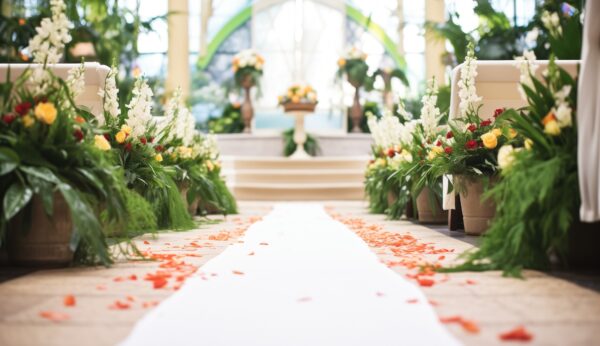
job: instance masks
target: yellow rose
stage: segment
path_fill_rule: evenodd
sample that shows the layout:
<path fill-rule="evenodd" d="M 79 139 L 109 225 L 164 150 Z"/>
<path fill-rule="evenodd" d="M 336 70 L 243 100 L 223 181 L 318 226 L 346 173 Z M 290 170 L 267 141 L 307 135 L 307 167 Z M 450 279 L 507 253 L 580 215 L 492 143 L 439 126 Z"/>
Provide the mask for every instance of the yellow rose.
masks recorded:
<path fill-rule="evenodd" d="M 206 162 L 206 166 L 209 171 L 212 171 L 215 167 L 213 163 L 211 163 L 213 162 L 209 160 L 207 161 Z"/>
<path fill-rule="evenodd" d="M 436 146 L 432 147 L 428 155 L 428 159 L 431 160 L 433 159 L 440 154 L 444 152 L 444 149 L 440 146 Z"/>
<path fill-rule="evenodd" d="M 346 62 L 347 61 L 343 58 L 340 58 L 337 63 L 338 63 L 338 66 L 341 67 L 345 66 Z"/>
<path fill-rule="evenodd" d="M 123 143 L 125 141 L 127 136 L 126 133 L 121 130 L 115 136 L 116 141 L 119 143 Z"/>
<path fill-rule="evenodd" d="M 497 128 L 493 128 L 491 132 L 497 137 L 501 136 L 502 134 L 502 130 L 501 130 Z"/>
<path fill-rule="evenodd" d="M 34 112 L 37 119 L 42 121 L 50 126 L 55 120 L 57 115 L 57 111 L 55 107 L 52 103 L 46 102 L 40 102 L 35 108 Z"/>
<path fill-rule="evenodd" d="M 527 138 L 526 140 L 525 138 L 524 145 L 527 150 L 530 150 L 533 146 L 533 141 L 531 139 Z"/>
<path fill-rule="evenodd" d="M 35 120 L 32 116 L 28 115 L 25 115 L 22 119 L 22 120 L 24 127 L 28 128 L 34 125 L 35 121 Z"/>
<path fill-rule="evenodd" d="M 557 121 L 556 120 L 553 120 L 546 122 L 544 126 L 544 132 L 552 136 L 557 136 L 559 135 L 561 131 Z"/>
<path fill-rule="evenodd" d="M 112 149 L 111 148 L 110 144 L 104 136 L 100 135 L 95 135 L 94 140 L 94 146 L 103 151 L 105 151 Z"/>
<path fill-rule="evenodd" d="M 509 128 L 508 137 L 511 139 L 515 138 L 517 135 L 517 131 L 511 128 L 510 130 Z"/>
<path fill-rule="evenodd" d="M 159 153 L 155 155 L 154 158 L 157 162 L 162 162 L 163 160 L 163 158 L 161 154 Z"/>
<path fill-rule="evenodd" d="M 497 137 L 494 133 L 490 132 L 484 134 L 480 137 L 485 148 L 489 149 L 493 149 L 497 146 L 498 142 Z"/>
<path fill-rule="evenodd" d="M 123 132 L 127 135 L 130 135 L 132 130 L 133 129 L 129 126 L 125 124 L 123 126 L 122 124 L 121 131 Z"/>

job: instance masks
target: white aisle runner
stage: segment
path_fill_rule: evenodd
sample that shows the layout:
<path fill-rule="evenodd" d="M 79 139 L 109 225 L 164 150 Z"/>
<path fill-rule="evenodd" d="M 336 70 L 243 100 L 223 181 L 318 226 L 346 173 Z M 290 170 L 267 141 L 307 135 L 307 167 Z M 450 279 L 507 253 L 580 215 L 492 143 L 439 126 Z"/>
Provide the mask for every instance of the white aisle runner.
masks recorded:
<path fill-rule="evenodd" d="M 342 224 L 332 219 L 319 204 L 296 203 L 292 204 L 278 204 L 268 216 L 248 229 L 242 243 L 233 244 L 199 270 L 206 275 L 207 281 L 197 277 L 189 278 L 181 289 L 138 322 L 133 331 L 123 345 L 318 345 L 454 345 L 458 343 L 441 324 L 422 292 L 417 287 L 386 267 L 359 237 Z M 406 302 L 415 298 L 420 302 L 413 304 Z"/>

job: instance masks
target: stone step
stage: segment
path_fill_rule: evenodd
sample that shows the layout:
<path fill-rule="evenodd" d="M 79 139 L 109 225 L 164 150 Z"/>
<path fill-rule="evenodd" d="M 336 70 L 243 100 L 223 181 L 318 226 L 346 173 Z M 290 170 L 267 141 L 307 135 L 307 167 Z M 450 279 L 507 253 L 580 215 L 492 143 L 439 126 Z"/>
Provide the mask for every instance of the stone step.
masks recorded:
<path fill-rule="evenodd" d="M 232 184 L 244 183 L 314 183 L 343 182 L 351 182 L 355 183 L 364 181 L 364 168 L 355 168 L 353 169 L 315 169 L 311 170 L 303 169 L 237 169 L 239 170 L 228 169 L 222 172 Z"/>
<path fill-rule="evenodd" d="M 237 200 L 266 200 L 285 201 L 308 200 L 360 200 L 364 199 L 364 188 L 362 183 L 237 183 L 231 188 Z"/>
<path fill-rule="evenodd" d="M 247 169 L 279 169 L 283 170 L 288 169 L 308 170 L 321 169 L 359 169 L 364 170 L 370 157 L 364 156 L 351 157 L 318 157 L 306 159 L 299 159 L 295 160 L 279 157 L 222 157 L 223 169 L 232 169 L 236 170 Z"/>

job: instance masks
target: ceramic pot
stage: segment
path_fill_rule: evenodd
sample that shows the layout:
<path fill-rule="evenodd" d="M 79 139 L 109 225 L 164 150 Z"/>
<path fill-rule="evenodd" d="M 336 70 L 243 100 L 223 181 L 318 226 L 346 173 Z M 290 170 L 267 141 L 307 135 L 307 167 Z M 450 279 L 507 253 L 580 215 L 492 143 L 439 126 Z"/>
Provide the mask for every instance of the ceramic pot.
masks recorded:
<path fill-rule="evenodd" d="M 482 196 L 484 192 L 484 183 L 483 179 L 472 178 L 461 176 L 455 176 L 456 184 L 461 187 L 460 196 L 465 233 L 469 235 L 481 235 L 488 229 L 490 221 L 495 215 L 496 207 L 494 202 L 490 199 L 483 200 Z M 496 179 L 492 177 L 489 182 L 489 186 L 493 185 Z"/>
<path fill-rule="evenodd" d="M 20 212 L 9 222 L 7 236 L 7 247 L 8 257 L 11 264 L 22 266 L 49 267 L 55 267 L 66 266 L 72 262 L 74 253 L 70 248 L 70 244 L 73 227 L 70 210 L 67 203 L 60 193 L 55 193 L 53 199 L 53 212 L 51 216 L 46 215 L 41 197 L 35 195 L 28 206 Z"/>
<path fill-rule="evenodd" d="M 439 196 L 435 196 L 434 199 L 430 198 L 431 193 L 429 188 L 425 186 L 417 197 L 416 201 L 418 218 L 419 222 L 423 223 L 432 224 L 444 224 L 448 222 L 448 212 L 442 209 L 442 205 L 441 200 Z"/>

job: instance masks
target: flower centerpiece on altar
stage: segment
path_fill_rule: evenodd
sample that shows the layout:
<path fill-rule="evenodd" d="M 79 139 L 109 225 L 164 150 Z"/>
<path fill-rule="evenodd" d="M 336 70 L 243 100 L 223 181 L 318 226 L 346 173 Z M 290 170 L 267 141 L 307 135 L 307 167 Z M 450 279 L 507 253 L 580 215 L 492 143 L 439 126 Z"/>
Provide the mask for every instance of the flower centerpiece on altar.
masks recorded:
<path fill-rule="evenodd" d="M 241 111 L 245 126 L 244 132 L 251 132 L 251 123 L 254 113 L 250 95 L 250 90 L 255 86 L 259 87 L 260 79 L 263 73 L 264 58 L 253 49 L 247 49 L 249 50 L 244 50 L 235 55 L 232 61 L 232 66 L 234 74 L 234 80 L 236 85 L 244 91 L 244 100 L 241 107 Z"/>
<path fill-rule="evenodd" d="M 497 155 L 500 147 L 514 140 L 516 133 L 505 127 L 501 120 L 503 109 L 498 109 L 484 119 L 478 114 L 482 99 L 477 94 L 475 83 L 475 78 L 477 74 L 477 65 L 472 44 L 469 44 L 467 57 L 461 67 L 461 77 L 458 83 L 459 89 L 459 113 L 457 117 L 449 120 L 449 126 L 447 134 L 435 142 L 435 146 L 431 150 L 431 168 L 433 176 L 452 175 L 454 188 L 459 193 L 466 233 L 477 235 L 485 232 L 495 212 L 495 205 L 488 199 L 481 199 L 485 190 L 497 181 L 498 169 Z"/>
<path fill-rule="evenodd" d="M 313 112 L 318 102 L 316 92 L 310 85 L 304 84 L 295 84 L 290 86 L 285 94 L 279 96 L 278 100 L 279 104 L 283 106 L 285 112 L 296 111 L 304 111 Z"/>
<path fill-rule="evenodd" d="M 366 84 L 369 79 L 368 70 L 369 68 L 366 62 L 367 54 L 356 47 L 352 47 L 343 56 L 338 59 L 338 69 L 337 74 L 339 78 L 343 77 L 345 75 L 348 82 L 353 86 L 355 90 L 352 107 L 350 109 L 350 118 L 352 122 L 352 132 L 361 132 L 360 127 L 361 119 L 363 115 L 360 100 L 360 88 Z"/>
<path fill-rule="evenodd" d="M 103 136 L 97 135 L 92 123 L 93 115 L 85 109 L 76 105 L 74 101 L 83 89 L 85 73 L 83 64 L 69 71 L 68 78 L 62 79 L 54 74 L 49 66 L 59 62 L 65 45 L 70 39 L 68 32 L 70 25 L 64 13 L 66 7 L 62 0 L 51 0 L 51 18 L 44 18 L 29 46 L 35 63 L 13 82 L 9 80 L 1 86 L 4 91 L 0 97 L 1 130 L 0 143 L 0 192 L 3 197 L 2 213 L 0 217 L 0 244 L 6 242 L 10 259 L 13 263 L 33 265 L 65 265 L 71 263 L 75 254 L 80 261 L 111 263 L 111 258 L 98 215 L 98 210 L 106 210 L 111 220 L 124 219 L 123 176 L 119 169 L 112 165 L 104 153 L 112 147 Z"/>

